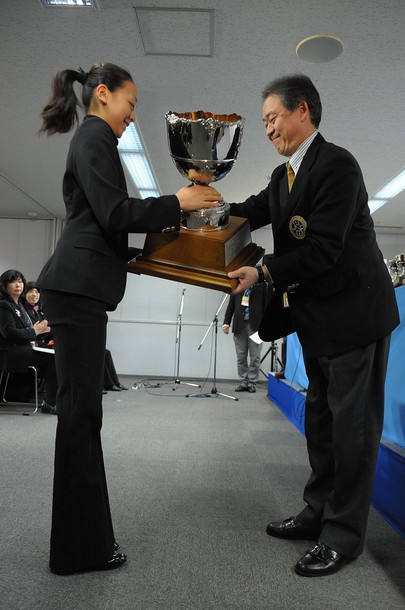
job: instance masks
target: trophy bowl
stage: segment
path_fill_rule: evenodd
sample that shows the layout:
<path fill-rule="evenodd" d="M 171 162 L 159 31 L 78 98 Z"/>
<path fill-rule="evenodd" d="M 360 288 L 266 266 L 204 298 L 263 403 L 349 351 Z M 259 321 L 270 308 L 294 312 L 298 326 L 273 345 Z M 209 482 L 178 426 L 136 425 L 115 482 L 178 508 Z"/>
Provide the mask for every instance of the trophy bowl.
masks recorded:
<path fill-rule="evenodd" d="M 179 172 L 194 184 L 206 185 L 221 179 L 230 171 L 237 157 L 242 136 L 245 120 L 237 114 L 221 115 L 201 111 L 182 113 L 169 112 L 165 114 L 169 150 L 172 158 Z M 223 229 L 228 226 L 230 205 L 223 201 L 219 201 L 217 208 L 207 208 L 190 212 L 182 212 L 181 224 L 183 228 L 196 231 L 215 231 Z"/>

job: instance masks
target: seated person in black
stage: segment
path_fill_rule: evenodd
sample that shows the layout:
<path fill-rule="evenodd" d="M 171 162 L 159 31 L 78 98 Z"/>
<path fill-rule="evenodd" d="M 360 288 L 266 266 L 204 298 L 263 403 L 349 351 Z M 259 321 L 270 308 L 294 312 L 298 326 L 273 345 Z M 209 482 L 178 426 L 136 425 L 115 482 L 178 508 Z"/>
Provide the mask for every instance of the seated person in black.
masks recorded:
<path fill-rule="evenodd" d="M 105 352 L 104 375 L 103 384 L 103 393 L 106 393 L 108 391 L 118 391 L 127 390 L 128 388 L 122 385 L 119 380 L 116 371 L 110 350 L 106 349 Z"/>
<path fill-rule="evenodd" d="M 35 282 L 31 281 L 27 282 L 25 292 L 22 296 L 22 303 L 33 324 L 36 322 L 45 320 L 45 316 L 41 308 L 40 301 L 40 291 Z M 53 347 L 53 341 L 52 334 L 48 333 L 37 335 L 36 341 L 39 346 L 48 346 Z"/>
<path fill-rule="evenodd" d="M 0 365 L 2 370 L 12 373 L 21 373 L 26 372 L 28 366 L 34 366 L 38 368 L 45 380 L 45 400 L 40 407 L 43 412 L 56 414 L 56 399 L 57 383 L 54 354 L 37 351 L 33 349 L 38 335 L 51 332 L 47 320 L 32 322 L 21 302 L 21 296 L 24 291 L 26 282 L 22 272 L 12 269 L 4 272 L 0 277 Z"/>

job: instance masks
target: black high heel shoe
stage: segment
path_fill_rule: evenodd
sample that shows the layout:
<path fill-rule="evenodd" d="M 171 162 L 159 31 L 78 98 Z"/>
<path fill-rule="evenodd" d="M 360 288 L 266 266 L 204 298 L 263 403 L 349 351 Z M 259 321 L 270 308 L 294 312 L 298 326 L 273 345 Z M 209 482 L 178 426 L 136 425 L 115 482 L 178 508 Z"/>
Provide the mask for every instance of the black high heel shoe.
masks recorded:
<path fill-rule="evenodd" d="M 94 571 L 103 571 L 115 569 L 120 567 L 127 561 L 127 557 L 125 554 L 114 551 L 111 558 L 104 564 L 93 566 L 81 568 L 74 570 L 61 571 L 50 568 L 52 572 L 58 575 L 68 575 L 78 573 Z"/>
<path fill-rule="evenodd" d="M 112 558 L 103 566 L 98 567 L 100 568 L 94 568 L 97 570 L 107 570 L 114 569 L 120 567 L 127 561 L 127 557 L 125 554 L 114 551 Z"/>

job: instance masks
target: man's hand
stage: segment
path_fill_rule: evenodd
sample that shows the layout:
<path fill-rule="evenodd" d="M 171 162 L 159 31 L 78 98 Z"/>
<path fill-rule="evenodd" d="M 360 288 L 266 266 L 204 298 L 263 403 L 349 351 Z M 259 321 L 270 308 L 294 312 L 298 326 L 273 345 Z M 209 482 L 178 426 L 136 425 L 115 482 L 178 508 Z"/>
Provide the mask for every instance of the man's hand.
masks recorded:
<path fill-rule="evenodd" d="M 176 194 L 180 204 L 180 208 L 185 211 L 191 211 L 206 208 L 218 207 L 218 201 L 223 200 L 221 195 L 215 188 L 208 186 L 192 185 L 180 189 Z"/>
<path fill-rule="evenodd" d="M 231 279 L 238 279 L 238 284 L 232 294 L 236 294 L 244 291 L 258 281 L 259 276 L 257 268 L 255 267 L 244 266 L 234 271 L 228 273 L 228 277 Z"/>
<path fill-rule="evenodd" d="M 225 324 L 223 324 L 222 328 L 224 333 L 227 334 L 229 334 L 229 329 L 230 329 L 229 325 Z"/>

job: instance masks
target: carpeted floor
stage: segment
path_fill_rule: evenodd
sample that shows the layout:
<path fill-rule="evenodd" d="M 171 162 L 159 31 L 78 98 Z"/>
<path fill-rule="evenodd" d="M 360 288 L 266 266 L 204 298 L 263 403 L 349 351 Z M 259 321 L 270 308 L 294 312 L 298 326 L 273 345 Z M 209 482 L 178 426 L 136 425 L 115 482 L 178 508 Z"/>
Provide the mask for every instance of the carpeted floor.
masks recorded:
<path fill-rule="evenodd" d="M 224 610 L 356 609 L 399 610 L 405 607 L 405 542 L 375 511 L 371 509 L 366 549 L 360 558 L 332 577 L 311 579 L 297 576 L 292 568 L 311 543 L 273 539 L 265 534 L 266 523 L 295 514 L 302 506 L 302 489 L 309 473 L 304 438 L 266 397 L 266 386 L 263 380 L 256 394 L 234 392 L 235 383 L 218 381 L 217 391 L 240 398 L 236 401 L 212 394 L 209 381 L 203 389 L 211 398 L 184 397 L 197 389 L 185 385 L 127 377 L 120 380 L 131 389 L 121 392 L 109 392 L 104 398 L 103 444 L 116 537 L 129 560 L 120 570 L 60 577 L 54 575 L 47 569 L 49 538 L 55 416 L 42 414 L 22 418 L 20 408 L 0 408 L 0 459 L 1 481 L 0 517 L 2 558 L 0 570 L 0 609 L 5 610 Z"/>

